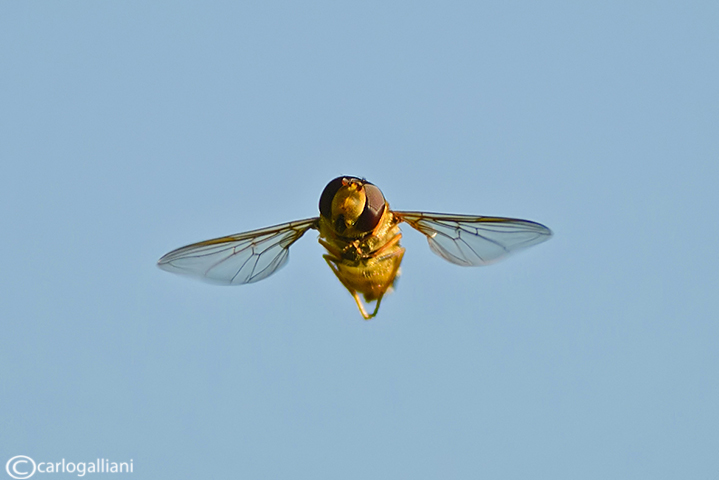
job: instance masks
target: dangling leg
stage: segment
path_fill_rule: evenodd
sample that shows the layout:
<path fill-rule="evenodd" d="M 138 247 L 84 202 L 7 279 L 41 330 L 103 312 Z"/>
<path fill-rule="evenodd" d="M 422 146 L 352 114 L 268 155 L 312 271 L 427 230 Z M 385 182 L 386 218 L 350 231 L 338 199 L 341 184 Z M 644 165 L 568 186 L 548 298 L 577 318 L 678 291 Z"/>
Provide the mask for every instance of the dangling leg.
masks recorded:
<path fill-rule="evenodd" d="M 323 256 L 328 265 L 342 284 L 350 293 L 353 297 L 363 318 L 367 320 L 375 317 L 378 313 L 382 298 L 393 284 L 399 271 L 405 249 L 397 245 L 401 236 L 397 235 L 385 246 L 377 251 L 384 254 L 380 260 L 386 260 L 395 257 L 394 263 L 389 278 L 388 284 L 376 288 L 372 288 L 372 293 L 368 292 L 363 292 L 367 301 L 367 294 L 377 297 L 367 302 L 376 301 L 375 307 L 372 314 L 368 314 L 362 301 L 359 297 L 357 290 L 344 279 L 337 266 L 338 256 L 334 253 L 340 253 L 330 245 L 320 239 L 320 243 L 327 248 L 330 253 Z M 386 253 L 389 250 L 395 250 L 390 253 Z"/>
<path fill-rule="evenodd" d="M 366 321 L 376 314 L 376 312 L 371 316 L 368 315 L 363 305 L 360 300 L 357 292 L 352 287 L 347 284 L 340 274 L 335 263 L 337 260 L 330 255 L 326 254 L 322 256 L 338 279 L 342 284 L 348 290 L 355 300 L 359 309 L 361 314 Z"/>
<path fill-rule="evenodd" d="M 375 308 L 371 315 L 367 313 L 363 303 L 361 300 L 357 291 L 347 284 L 340 274 L 334 262 L 336 261 L 332 256 L 325 254 L 323 257 L 336 276 L 342 284 L 348 290 L 355 300 L 362 317 L 366 320 L 369 320 L 377 315 L 381 300 L 384 295 L 384 292 L 377 298 Z"/>
<path fill-rule="evenodd" d="M 378 313 L 381 302 L 384 296 L 393 284 L 397 277 L 404 252 L 404 248 L 400 248 L 389 256 L 398 257 L 396 261 L 390 277 L 392 279 L 389 285 L 386 286 L 376 300 L 375 308 L 372 314 L 367 316 L 365 310 L 361 304 L 357 293 L 351 291 L 365 320 L 368 320 L 375 317 Z M 398 239 L 392 243 L 396 243 L 399 239 L 399 235 L 395 238 Z"/>
<path fill-rule="evenodd" d="M 374 317 L 375 317 L 378 312 L 379 305 L 381 300 L 381 296 L 377 299 L 376 304 L 374 311 L 371 315 L 367 314 L 363 304 L 359 297 L 358 293 L 354 290 L 348 289 L 354 298 L 359 309 L 361 314 L 365 320 L 369 320 Z"/>

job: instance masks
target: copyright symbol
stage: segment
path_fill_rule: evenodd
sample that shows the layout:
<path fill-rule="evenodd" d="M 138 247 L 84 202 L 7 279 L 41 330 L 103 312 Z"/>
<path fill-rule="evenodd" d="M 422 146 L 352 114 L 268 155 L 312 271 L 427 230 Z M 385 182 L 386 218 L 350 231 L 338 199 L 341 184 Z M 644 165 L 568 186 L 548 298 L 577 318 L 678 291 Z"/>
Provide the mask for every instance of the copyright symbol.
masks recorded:
<path fill-rule="evenodd" d="M 6 470 L 8 474 L 11 477 L 15 479 L 28 479 L 36 472 L 36 465 L 33 459 L 27 456 L 19 455 L 11 458 L 6 465 Z"/>

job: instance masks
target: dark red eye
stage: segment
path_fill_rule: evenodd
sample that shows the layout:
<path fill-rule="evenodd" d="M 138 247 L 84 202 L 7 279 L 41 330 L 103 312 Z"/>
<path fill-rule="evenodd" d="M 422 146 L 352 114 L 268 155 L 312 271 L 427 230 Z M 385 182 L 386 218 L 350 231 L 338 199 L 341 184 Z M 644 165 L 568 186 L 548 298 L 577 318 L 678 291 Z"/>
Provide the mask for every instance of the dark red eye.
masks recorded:
<path fill-rule="evenodd" d="M 385 199 L 379 188 L 370 183 L 365 183 L 364 186 L 366 198 L 366 203 L 363 211 L 356 223 L 355 222 L 354 227 L 357 231 L 364 232 L 369 232 L 375 229 L 379 223 L 385 208 Z"/>
<path fill-rule="evenodd" d="M 343 179 L 346 177 L 337 177 L 328 183 L 321 195 L 319 205 L 320 214 L 329 220 L 331 217 L 331 212 L 332 202 L 335 196 L 343 184 Z"/>
<path fill-rule="evenodd" d="M 337 193 L 342 186 L 352 181 L 360 183 L 363 181 L 359 178 L 347 176 L 342 176 L 336 178 L 329 182 L 323 191 L 320 198 L 319 205 L 320 214 L 326 218 L 330 219 L 332 212 L 331 213 L 332 202 Z"/>

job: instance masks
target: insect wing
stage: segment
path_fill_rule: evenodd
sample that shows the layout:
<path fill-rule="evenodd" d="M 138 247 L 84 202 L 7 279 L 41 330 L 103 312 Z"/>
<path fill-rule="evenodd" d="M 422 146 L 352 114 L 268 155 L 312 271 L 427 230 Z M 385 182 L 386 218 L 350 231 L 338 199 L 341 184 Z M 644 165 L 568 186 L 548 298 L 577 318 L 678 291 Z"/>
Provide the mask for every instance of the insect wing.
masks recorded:
<path fill-rule="evenodd" d="M 512 253 L 548 240 L 552 234 L 550 229 L 538 223 L 525 220 L 497 217 L 469 216 L 419 212 L 393 212 L 395 216 L 427 236 L 431 250 L 449 262 L 463 266 L 481 266 L 493 263 Z"/>
<path fill-rule="evenodd" d="M 212 239 L 182 247 L 167 254 L 158 261 L 158 265 L 161 269 L 175 273 L 193 276 L 209 282 L 230 285 L 236 285 L 256 282 L 270 276 L 288 261 L 289 247 L 302 236 L 309 228 L 317 228 L 318 217 L 308 219 L 287 223 L 239 234 Z"/>

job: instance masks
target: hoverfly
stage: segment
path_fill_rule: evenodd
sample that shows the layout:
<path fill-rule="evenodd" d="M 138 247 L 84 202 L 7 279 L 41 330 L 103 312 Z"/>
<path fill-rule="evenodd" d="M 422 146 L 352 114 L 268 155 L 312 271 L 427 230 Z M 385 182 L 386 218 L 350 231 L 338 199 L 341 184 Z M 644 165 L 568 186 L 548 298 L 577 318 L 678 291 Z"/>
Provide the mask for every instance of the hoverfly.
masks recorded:
<path fill-rule="evenodd" d="M 405 222 L 426 236 L 432 251 L 449 262 L 462 266 L 481 266 L 491 264 L 512 253 L 548 240 L 552 234 L 550 229 L 538 223 L 519 219 L 403 211 L 392 211 L 379 188 L 363 179 L 352 177 L 338 177 L 331 181 L 322 192 L 319 203 L 320 216 L 195 243 L 175 250 L 163 256 L 157 263 L 160 268 L 170 272 L 189 275 L 211 282 L 228 285 L 248 284 L 268 278 L 288 261 L 289 248 L 310 229 L 319 230 L 319 243 L 328 251 L 323 256 L 330 268 L 353 297 L 363 318 L 367 320 L 377 315 L 382 298 L 390 291 L 397 277 L 405 249 L 398 244 L 402 236 L 398 224 Z M 373 313 L 369 314 L 360 298 L 361 293 L 367 306 L 375 301 Z"/>

